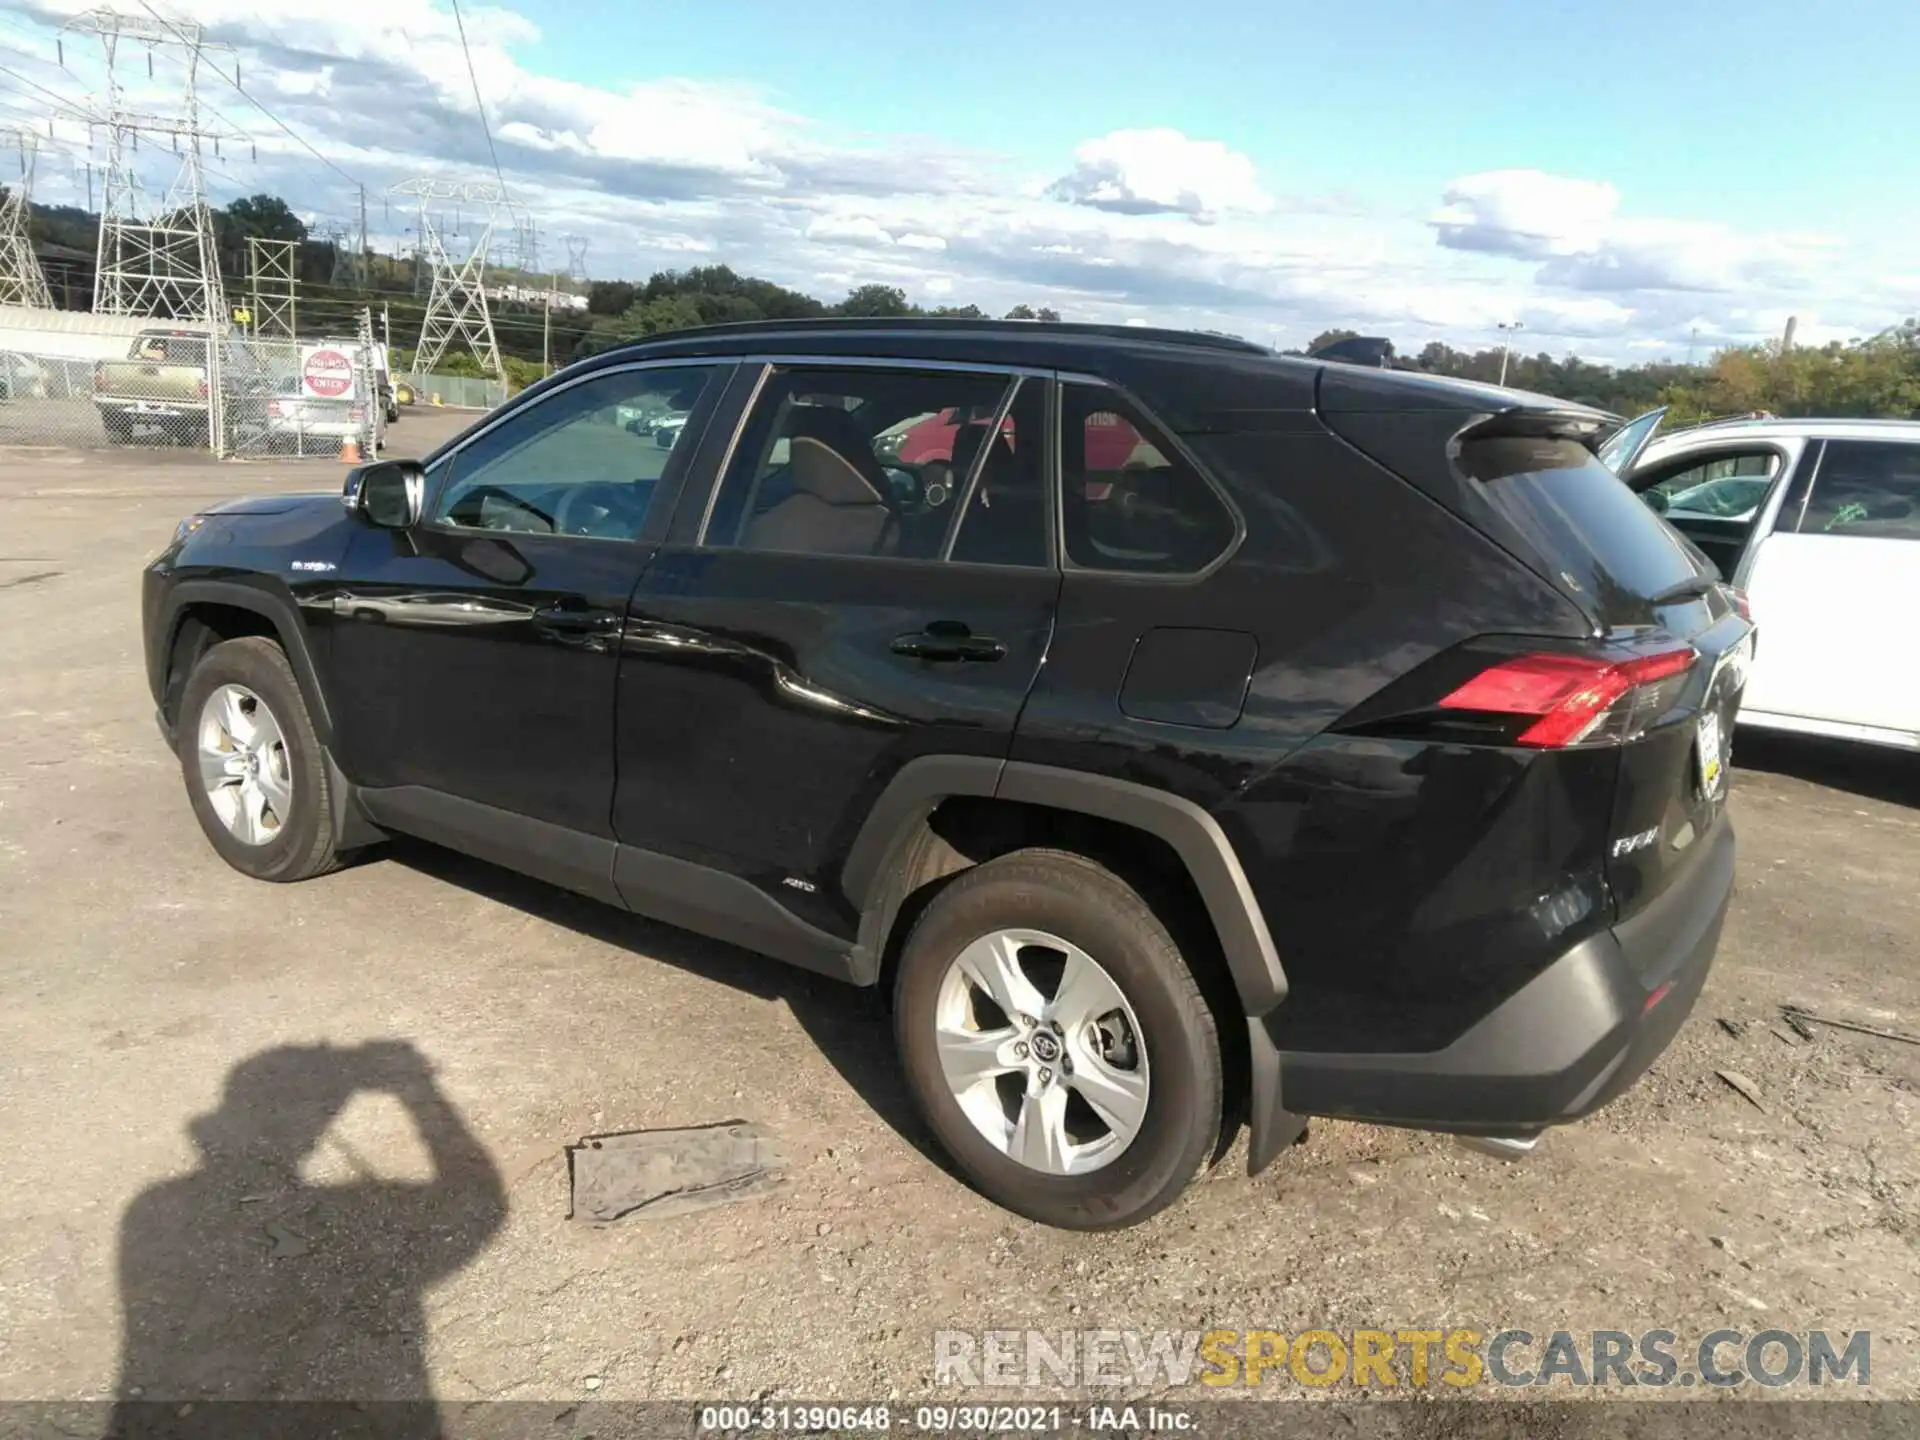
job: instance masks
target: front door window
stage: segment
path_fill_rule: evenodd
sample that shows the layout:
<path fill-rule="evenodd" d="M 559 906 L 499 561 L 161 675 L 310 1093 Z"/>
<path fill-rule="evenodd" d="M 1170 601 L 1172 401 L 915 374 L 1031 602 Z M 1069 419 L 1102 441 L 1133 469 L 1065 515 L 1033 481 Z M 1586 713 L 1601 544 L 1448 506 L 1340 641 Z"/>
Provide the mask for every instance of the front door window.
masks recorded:
<path fill-rule="evenodd" d="M 628 539 L 639 534 L 668 461 L 684 437 L 686 420 L 705 391 L 718 367 L 691 365 L 609 371 L 553 393 L 514 414 L 458 451 L 433 507 L 432 522 L 446 528 Z"/>

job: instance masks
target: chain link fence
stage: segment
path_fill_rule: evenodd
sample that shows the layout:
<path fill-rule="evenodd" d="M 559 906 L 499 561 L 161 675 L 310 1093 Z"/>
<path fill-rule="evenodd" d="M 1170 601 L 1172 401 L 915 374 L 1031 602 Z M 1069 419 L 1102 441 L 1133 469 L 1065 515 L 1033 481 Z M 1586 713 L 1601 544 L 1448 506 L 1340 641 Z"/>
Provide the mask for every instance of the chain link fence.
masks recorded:
<path fill-rule="evenodd" d="M 368 318 L 363 314 L 355 333 L 314 339 L 235 338 L 224 354 L 220 386 L 222 454 L 236 458 L 326 456 L 375 458 L 383 447 L 393 402 L 391 389 L 383 381 Z"/>
<path fill-rule="evenodd" d="M 364 310 L 352 330 L 336 336 L 297 339 L 253 337 L 223 325 L 0 305 L 0 445 L 101 449 L 137 446 L 192 447 L 229 458 L 378 455 L 396 401 Z"/>
<path fill-rule="evenodd" d="M 508 395 L 505 381 L 473 377 L 429 374 L 407 374 L 395 377 L 411 388 L 417 403 L 461 408 L 490 409 L 503 404 Z"/>
<path fill-rule="evenodd" d="M 209 423 L 215 384 L 209 369 L 207 324 L 0 305 L 0 445 L 55 446 L 87 448 L 134 445 L 207 447 L 212 439 Z"/>

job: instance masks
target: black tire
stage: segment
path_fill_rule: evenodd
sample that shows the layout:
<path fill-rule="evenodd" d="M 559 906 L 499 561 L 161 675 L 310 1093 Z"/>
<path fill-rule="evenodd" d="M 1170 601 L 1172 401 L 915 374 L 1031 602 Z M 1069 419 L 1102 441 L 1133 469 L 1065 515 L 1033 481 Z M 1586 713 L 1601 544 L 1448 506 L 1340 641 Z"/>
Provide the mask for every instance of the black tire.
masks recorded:
<path fill-rule="evenodd" d="M 129 444 L 133 441 L 134 429 L 132 421 L 123 415 L 108 413 L 102 413 L 102 421 L 108 443 L 119 445 Z"/>
<path fill-rule="evenodd" d="M 1168 930 L 1139 894 L 1110 871 L 1078 854 L 1027 848 L 978 866 L 949 883 L 919 917 L 903 949 L 895 983 L 895 1031 L 901 1059 L 923 1118 L 964 1175 L 986 1196 L 1011 1211 L 1046 1224 L 1076 1230 L 1113 1229 L 1142 1222 L 1175 1201 L 1206 1164 L 1218 1140 L 1222 1121 L 1222 1057 L 1213 1016 Z M 1138 1019 L 1151 1081 L 1144 1120 L 1130 1145 L 1106 1165 L 1080 1175 L 1052 1175 L 1022 1165 L 987 1140 L 963 1112 L 943 1074 L 935 1038 L 935 1016 L 941 984 L 955 956 L 980 936 L 1002 928 L 1029 928 L 1053 934 L 1094 956 L 1122 991 Z"/>
<path fill-rule="evenodd" d="M 286 655 L 275 641 L 262 637 L 244 637 L 211 646 L 195 665 L 184 687 L 176 730 L 178 758 L 194 813 L 213 848 L 235 869 L 256 879 L 290 883 L 322 874 L 338 866 L 329 782 L 322 751 Z M 259 845 L 246 843 L 227 828 L 208 796 L 200 774 L 198 747 L 202 714 L 210 695 L 227 683 L 246 687 L 269 709 L 283 736 L 292 791 L 289 812 L 273 838 Z"/>

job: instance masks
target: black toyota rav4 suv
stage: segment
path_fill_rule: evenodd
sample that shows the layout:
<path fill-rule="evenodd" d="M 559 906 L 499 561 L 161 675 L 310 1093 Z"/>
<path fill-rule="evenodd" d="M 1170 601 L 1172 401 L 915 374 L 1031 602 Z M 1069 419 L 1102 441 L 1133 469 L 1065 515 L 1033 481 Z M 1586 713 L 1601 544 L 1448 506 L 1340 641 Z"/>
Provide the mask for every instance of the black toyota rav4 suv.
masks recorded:
<path fill-rule="evenodd" d="M 1733 883 L 1725 767 L 1752 631 L 1709 564 L 1599 463 L 1610 418 L 1567 401 L 1387 370 L 1283 357 L 1225 338 L 1094 326 L 862 321 L 749 325 L 676 333 L 571 365 L 426 458 L 358 468 L 340 496 L 243 499 L 189 518 L 144 576 L 145 648 L 152 689 L 202 829 L 229 864 L 265 880 L 299 880 L 400 831 L 888 995 L 900 1060 L 929 1128 L 977 1187 L 1012 1210 L 1064 1227 L 1134 1223 L 1168 1204 L 1246 1122 L 1256 1171 L 1321 1115 L 1451 1132 L 1512 1150 L 1618 1096 L 1664 1048 L 1697 997 Z M 686 417 L 666 446 L 620 422 L 638 410 Z"/>

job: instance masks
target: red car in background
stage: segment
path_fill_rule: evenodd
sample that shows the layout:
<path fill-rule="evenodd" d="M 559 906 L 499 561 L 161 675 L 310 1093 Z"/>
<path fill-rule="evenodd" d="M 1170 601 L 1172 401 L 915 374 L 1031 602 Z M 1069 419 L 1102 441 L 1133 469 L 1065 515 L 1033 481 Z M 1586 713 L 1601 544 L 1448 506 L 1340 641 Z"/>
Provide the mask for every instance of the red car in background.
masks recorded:
<path fill-rule="evenodd" d="M 952 408 L 897 424 L 876 441 L 882 461 L 913 467 L 937 461 L 950 461 L 961 421 Z M 1095 473 L 1116 472 L 1124 468 L 1142 439 L 1137 431 L 1118 416 L 1102 412 L 1088 416 L 1085 431 L 1086 470 Z M 1010 417 L 1004 422 L 1004 433 L 1013 440 L 1013 423 Z"/>

